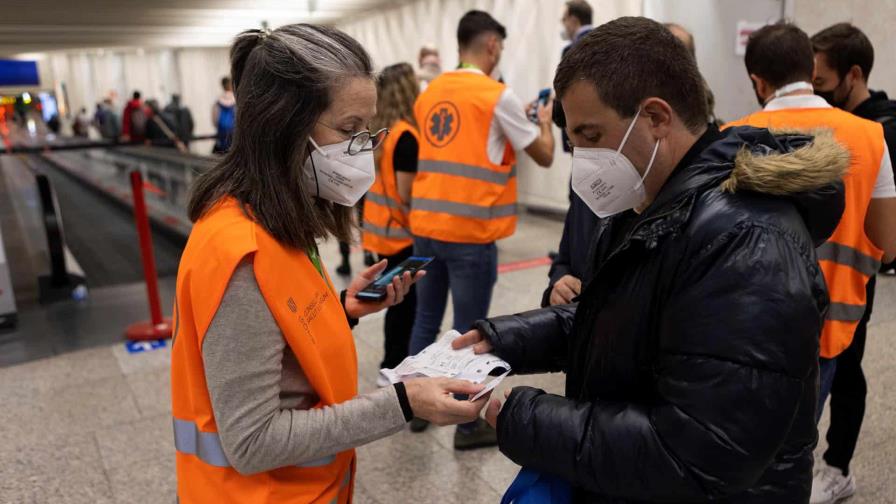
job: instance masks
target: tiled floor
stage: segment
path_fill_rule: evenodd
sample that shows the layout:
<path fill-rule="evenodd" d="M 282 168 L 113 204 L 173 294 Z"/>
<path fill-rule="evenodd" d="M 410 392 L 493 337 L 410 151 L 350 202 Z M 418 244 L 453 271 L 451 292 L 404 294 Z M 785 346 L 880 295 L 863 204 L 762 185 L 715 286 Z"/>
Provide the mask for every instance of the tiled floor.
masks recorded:
<path fill-rule="evenodd" d="M 174 476 L 169 397 L 169 349 L 130 355 L 121 344 L 94 348 L 0 369 L 0 503 L 174 503 Z M 431 428 L 423 434 L 402 433 L 360 448 L 356 502 L 361 504 L 416 503 L 496 503 L 518 469 L 494 449 L 459 454 L 451 448 L 452 428 Z M 896 346 L 890 343 L 896 331 L 896 279 L 884 278 L 879 283 L 879 292 L 865 359 L 870 391 L 865 426 L 853 467 L 860 488 L 852 503 L 896 504 L 896 436 L 896 388 Z M 492 310 L 496 314 L 535 307 L 541 297 L 547 266 L 501 274 L 497 285 Z M 539 257 L 558 242 L 560 223 L 527 215 L 515 237 L 500 243 L 500 261 L 507 262 Z M 356 330 L 362 391 L 371 389 L 382 350 L 382 315 L 364 319 Z M 508 378 L 500 389 L 523 383 L 561 393 L 563 381 L 561 374 Z M 331 267 L 337 263 L 336 244 L 328 244 L 322 254 Z M 354 254 L 357 271 L 360 254 Z"/>

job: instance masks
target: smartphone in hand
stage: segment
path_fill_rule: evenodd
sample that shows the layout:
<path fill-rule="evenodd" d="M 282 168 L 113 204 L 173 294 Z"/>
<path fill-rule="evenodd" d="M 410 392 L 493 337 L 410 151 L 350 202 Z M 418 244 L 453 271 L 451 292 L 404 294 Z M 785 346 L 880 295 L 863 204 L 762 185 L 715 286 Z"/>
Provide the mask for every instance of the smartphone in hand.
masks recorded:
<path fill-rule="evenodd" d="M 383 300 L 387 294 L 387 287 L 392 281 L 395 276 L 403 276 L 405 272 L 410 272 L 412 277 L 418 271 L 422 269 L 434 259 L 434 257 L 424 257 L 412 256 L 394 267 L 389 268 L 374 281 L 357 294 L 357 298 L 362 301 L 378 302 Z"/>
<path fill-rule="evenodd" d="M 538 123 L 537 110 L 538 105 L 545 106 L 547 105 L 550 99 L 551 95 L 551 88 L 545 88 L 540 90 L 538 96 L 534 102 L 537 105 L 531 109 L 528 116 L 529 120 L 534 123 Z"/>

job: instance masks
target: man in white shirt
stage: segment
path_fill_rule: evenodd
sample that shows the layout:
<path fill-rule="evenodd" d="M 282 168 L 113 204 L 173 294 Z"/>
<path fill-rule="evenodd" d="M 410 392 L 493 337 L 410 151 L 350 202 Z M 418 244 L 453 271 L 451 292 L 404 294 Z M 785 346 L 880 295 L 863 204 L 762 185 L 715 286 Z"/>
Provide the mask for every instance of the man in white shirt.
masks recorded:
<path fill-rule="evenodd" d="M 487 317 L 493 288 L 497 278 L 497 250 L 495 241 L 513 234 L 516 222 L 516 152 L 524 151 L 540 166 L 549 167 L 553 162 L 554 140 L 551 128 L 552 103 L 537 108 L 537 125 L 530 122 L 522 102 L 510 88 L 490 77 L 499 65 L 506 29 L 486 12 L 470 11 L 462 17 L 458 26 L 459 68 L 442 74 L 431 82 L 415 103 L 415 116 L 420 135 L 418 170 L 413 183 L 409 218 L 415 255 L 435 258 L 427 267 L 427 280 L 418 285 L 416 315 L 408 354 L 415 355 L 432 343 L 440 329 L 450 290 L 454 312 L 453 328 L 462 332 L 469 330 L 475 321 Z M 455 442 L 456 449 L 471 449 L 497 444 L 495 431 L 484 422 L 458 426 Z M 411 430 L 420 431 L 426 428 L 425 422 L 414 420 Z"/>
<path fill-rule="evenodd" d="M 764 27 L 751 35 L 745 54 L 745 65 L 763 110 L 731 124 L 773 128 L 791 128 L 821 131 L 828 129 L 851 153 L 849 173 L 844 177 L 846 204 L 840 223 L 829 240 L 816 251 L 827 284 L 831 302 L 820 339 L 818 418 L 833 384 L 839 357 L 853 342 L 856 331 L 867 309 L 866 284 L 876 273 L 881 261 L 890 262 L 896 255 L 896 189 L 891 161 L 881 126 L 830 106 L 822 97 L 815 95 L 812 83 L 816 75 L 815 57 L 809 37 L 794 24 L 780 23 Z M 811 504 L 832 504 L 851 495 L 856 487 L 842 476 L 840 488 L 832 492 L 813 482 Z"/>

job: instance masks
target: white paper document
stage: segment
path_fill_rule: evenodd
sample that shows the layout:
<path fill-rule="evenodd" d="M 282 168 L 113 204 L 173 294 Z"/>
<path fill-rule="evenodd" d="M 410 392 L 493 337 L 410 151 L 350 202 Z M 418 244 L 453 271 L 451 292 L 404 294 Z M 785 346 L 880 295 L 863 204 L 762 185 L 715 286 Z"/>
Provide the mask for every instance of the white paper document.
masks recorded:
<path fill-rule="evenodd" d="M 491 353 L 476 355 L 471 346 L 460 350 L 454 350 L 451 346 L 454 339 L 462 335 L 458 332 L 453 330 L 445 333 L 432 344 L 414 356 L 409 356 L 394 369 L 382 369 L 381 374 L 392 384 L 410 379 L 422 377 L 439 377 L 452 378 L 469 381 L 477 384 L 485 382 L 493 371 L 500 369 L 504 370 L 503 374 L 495 377 L 487 384 L 486 388 L 470 399 L 474 401 L 496 387 L 511 370 L 510 364 Z"/>

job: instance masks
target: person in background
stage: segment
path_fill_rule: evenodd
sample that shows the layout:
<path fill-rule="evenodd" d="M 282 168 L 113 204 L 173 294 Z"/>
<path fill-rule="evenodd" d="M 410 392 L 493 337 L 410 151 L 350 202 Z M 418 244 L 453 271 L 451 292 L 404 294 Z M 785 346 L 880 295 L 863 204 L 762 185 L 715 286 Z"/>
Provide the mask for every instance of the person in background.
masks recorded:
<path fill-rule="evenodd" d="M 561 18 L 562 28 L 560 33 L 562 40 L 569 42 L 562 48 L 561 58 L 573 47 L 575 43 L 590 31 L 593 27 L 593 9 L 587 1 L 581 0 L 574 0 L 566 2 L 563 14 Z M 564 127 L 558 124 L 561 130 L 562 149 L 567 153 L 571 152 L 567 136 Z M 570 194 L 571 204 L 574 196 L 571 190 Z M 558 112 L 563 112 L 557 107 Z"/>
<path fill-rule="evenodd" d="M 95 125 L 103 139 L 115 141 L 121 136 L 121 120 L 114 108 L 112 98 L 106 97 L 98 106 L 97 114 L 95 116 Z"/>
<path fill-rule="evenodd" d="M 419 70 L 418 79 L 421 92 L 428 86 L 428 84 L 442 73 L 441 60 L 439 50 L 433 45 L 429 44 L 421 47 L 418 56 L 418 64 Z"/>
<path fill-rule="evenodd" d="M 91 124 L 98 130 L 100 130 L 102 122 L 105 112 L 102 102 L 97 102 L 95 106 L 95 110 Z"/>
<path fill-rule="evenodd" d="M 174 131 L 175 125 L 171 122 L 171 118 L 162 112 L 156 99 L 147 99 L 146 106 L 150 112 L 149 120 L 146 129 L 146 144 L 162 147 L 176 148 L 181 151 L 187 150 Z"/>
<path fill-rule="evenodd" d="M 541 306 L 559 303 L 567 303 L 581 291 L 581 279 L 585 275 L 587 252 L 598 223 L 597 218 L 574 192 L 570 185 L 569 196 L 569 206 L 565 217 L 562 237 L 557 252 L 549 252 L 552 263 L 548 273 L 549 283 L 542 296 Z M 560 37 L 569 42 L 563 49 L 562 54 L 564 57 L 572 46 L 593 28 L 593 12 L 591 6 L 584 0 L 567 1 L 561 21 L 563 25 Z M 560 104 L 555 102 L 554 122 L 561 130 L 561 145 L 565 153 L 571 153 Z"/>
<path fill-rule="evenodd" d="M 82 107 L 76 116 L 73 123 L 73 132 L 76 137 L 88 138 L 89 132 L 90 119 L 87 113 L 87 108 Z"/>
<path fill-rule="evenodd" d="M 498 428 L 501 452 L 526 469 L 570 484 L 573 503 L 717 502 L 779 504 L 807 503 L 810 491 L 814 448 L 818 337 L 827 303 L 824 282 L 813 251 L 837 225 L 844 203 L 841 180 L 850 154 L 827 135 L 779 134 L 750 126 L 721 132 L 706 123 L 707 110 L 697 66 L 682 44 L 661 24 L 646 18 L 623 17 L 595 28 L 570 51 L 557 69 L 554 85 L 574 148 L 573 187 L 602 219 L 592 254 L 594 276 L 586 280 L 578 302 L 476 322 L 476 329 L 455 340 L 456 349 L 472 344 L 476 353 L 491 351 L 509 362 L 516 374 L 566 371 L 565 397 L 524 386 L 514 387 L 503 405 L 493 398 L 485 417 Z"/>
<path fill-rule="evenodd" d="M 676 23 L 664 23 L 664 25 L 677 39 L 681 41 L 696 60 L 696 46 L 693 34 L 682 26 Z M 716 124 L 716 127 L 721 127 L 723 123 L 715 116 L 715 101 L 714 94 L 705 79 L 703 77 L 703 82 L 706 94 L 708 112 L 710 113 L 706 122 Z"/>
<path fill-rule="evenodd" d="M 422 273 L 394 277 L 383 302 L 361 303 L 356 295 L 386 268 L 386 260 L 366 270 L 341 293 L 336 292 L 318 252 L 318 242 L 333 236 L 348 240 L 352 231 L 352 207 L 374 179 L 373 153 L 383 141 L 365 129 L 375 114 L 377 99 L 370 57 L 355 40 L 334 28 L 296 23 L 272 31 L 248 30 L 237 36 L 231 49 L 231 66 L 238 114 L 231 147 L 215 166 L 199 175 L 193 186 L 188 212 L 194 224 L 178 268 L 171 362 L 171 389 L 176 455 L 177 499 L 182 504 L 278 502 L 349 504 L 357 468 L 354 448 L 403 430 L 413 415 L 444 425 L 476 419 L 485 401 L 456 401 L 450 393 L 475 393 L 483 388 L 465 381 L 432 378 L 416 379 L 359 395 L 356 353 L 351 327 L 359 318 L 399 303 Z M 339 184 L 334 178 L 351 180 L 353 184 Z"/>
<path fill-rule="evenodd" d="M 889 99 L 886 92 L 870 90 L 867 81 L 874 59 L 873 47 L 865 35 L 857 28 L 848 23 L 839 23 L 824 30 L 813 36 L 812 40 L 816 56 L 816 77 L 815 81 L 816 93 L 824 98 L 833 106 L 849 111 L 858 116 L 881 123 L 888 146 L 896 144 L 896 101 Z M 881 271 L 888 274 L 896 274 L 896 262 L 890 262 L 881 266 Z M 896 151 L 890 150 L 891 159 L 896 159 Z"/>
<path fill-rule="evenodd" d="M 566 2 L 564 11 L 561 20 L 563 27 L 561 31 L 561 37 L 570 43 L 563 50 L 563 55 L 580 39 L 593 28 L 593 9 L 587 1 L 583 0 L 571 0 Z"/>
<path fill-rule="evenodd" d="M 413 67 L 407 63 L 400 63 L 383 68 L 377 82 L 377 113 L 370 125 L 371 131 L 389 130 L 389 135 L 376 155 L 377 165 L 376 180 L 364 200 L 362 242 L 364 249 L 374 252 L 381 259 L 386 259 L 390 267 L 394 267 L 413 255 L 413 242 L 409 228 L 408 215 L 411 199 L 411 187 L 416 173 L 419 147 L 417 126 L 413 111 L 414 104 L 419 92 L 419 87 Z M 384 356 L 380 368 L 394 368 L 408 356 L 408 347 L 416 309 L 416 293 L 413 285 L 402 303 L 387 309 L 384 324 Z M 384 386 L 388 384 L 380 381 L 377 385 Z"/>
<path fill-rule="evenodd" d="M 125 106 L 122 116 L 122 141 L 129 142 L 142 143 L 146 140 L 147 126 L 152 113 L 143 102 L 139 91 L 134 91 L 131 99 Z"/>
<path fill-rule="evenodd" d="M 61 132 L 61 123 L 60 118 L 58 113 L 54 113 L 47 122 L 47 125 L 50 131 L 57 135 Z"/>
<path fill-rule="evenodd" d="M 236 102 L 232 88 L 231 77 L 223 77 L 221 81 L 221 85 L 224 90 L 213 106 L 212 111 L 212 123 L 216 129 L 216 137 L 213 149 L 213 154 L 223 154 L 228 150 L 231 144 L 236 115 Z"/>
<path fill-rule="evenodd" d="M 868 323 L 872 314 L 877 276 L 871 275 L 866 287 L 866 309 L 855 330 L 852 343 L 836 359 L 837 363 L 830 393 L 830 423 L 826 437 L 828 445 L 813 481 L 812 504 L 833 503 L 852 494 L 856 489 L 855 477 L 849 472 L 864 417 L 867 385 L 862 366 Z M 885 92 L 869 90 L 868 80 L 874 61 L 874 50 L 870 41 L 862 31 L 848 23 L 839 23 L 820 31 L 811 37 L 815 58 L 815 78 L 813 82 L 815 93 L 823 98 L 832 106 L 840 108 L 861 117 L 881 124 L 888 147 L 891 165 L 896 165 L 896 101 L 890 100 Z M 892 270 L 894 263 L 883 265 L 882 270 Z"/>
<path fill-rule="evenodd" d="M 511 235 L 515 232 L 517 207 L 516 151 L 523 150 L 540 166 L 550 167 L 553 161 L 554 141 L 551 125 L 552 101 L 537 107 L 538 126 L 529 121 L 526 110 L 517 96 L 509 87 L 489 77 L 498 66 L 506 36 L 506 29 L 486 12 L 473 10 L 466 13 L 458 23 L 459 69 L 439 75 L 419 96 L 414 107 L 414 117 L 421 133 L 417 173 L 412 186 L 409 222 L 416 256 L 436 257 L 427 267 L 428 281 L 417 287 L 417 309 L 409 349 L 409 355 L 415 355 L 434 341 L 440 329 L 450 290 L 453 306 L 453 329 L 467 331 L 475 321 L 487 315 L 497 274 L 497 240 Z M 454 439 L 455 449 L 472 449 L 496 444 L 495 431 L 483 421 L 478 421 L 458 427 Z M 425 422 L 415 420 L 411 430 L 420 431 L 426 428 Z"/>
<path fill-rule="evenodd" d="M 840 356 L 853 344 L 856 333 L 867 310 L 867 283 L 876 275 L 882 259 L 889 261 L 896 255 L 896 189 L 891 161 L 881 125 L 835 108 L 813 92 L 816 58 L 810 38 L 794 24 L 780 23 L 764 27 L 750 35 L 746 49 L 745 66 L 763 110 L 729 124 L 811 131 L 831 129 L 834 137 L 849 150 L 851 156 L 850 169 L 844 180 L 847 204 L 839 225 L 828 241 L 816 252 L 828 287 L 831 305 L 827 313 L 820 339 L 820 385 L 817 408 L 817 419 L 821 416 L 826 399 L 831 390 Z M 854 480 L 822 464 L 813 483 L 811 502 L 835 502 L 855 492 Z M 851 82 L 857 80 L 871 68 L 869 63 L 863 70 L 858 64 Z M 818 61 L 827 62 L 823 56 Z"/>
<path fill-rule="evenodd" d="M 188 147 L 193 135 L 194 123 L 190 109 L 182 103 L 180 94 L 173 94 L 170 102 L 165 108 L 163 112 L 167 120 L 173 127 L 174 132 L 177 137 L 184 146 Z"/>

